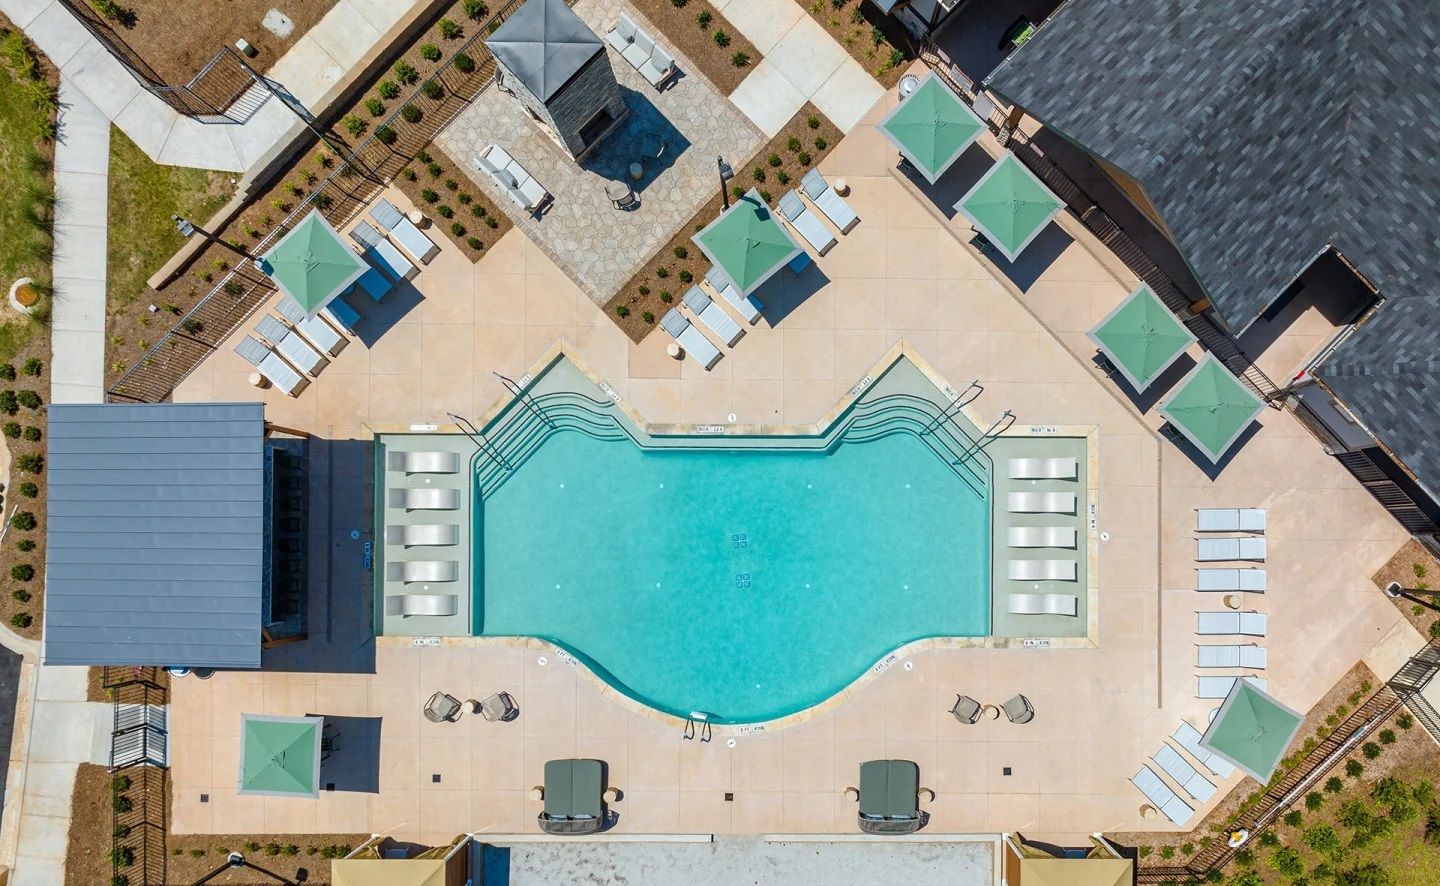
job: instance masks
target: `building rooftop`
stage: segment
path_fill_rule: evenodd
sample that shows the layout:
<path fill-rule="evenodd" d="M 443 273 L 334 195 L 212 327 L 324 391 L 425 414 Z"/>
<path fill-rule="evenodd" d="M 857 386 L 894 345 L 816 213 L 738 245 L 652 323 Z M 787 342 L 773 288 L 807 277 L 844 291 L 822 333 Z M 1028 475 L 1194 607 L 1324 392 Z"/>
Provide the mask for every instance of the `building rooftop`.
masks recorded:
<path fill-rule="evenodd" d="M 597 54 L 603 52 L 603 44 L 599 38 L 563 0 L 527 0 L 485 42 L 500 63 L 542 101 L 549 101 Z"/>

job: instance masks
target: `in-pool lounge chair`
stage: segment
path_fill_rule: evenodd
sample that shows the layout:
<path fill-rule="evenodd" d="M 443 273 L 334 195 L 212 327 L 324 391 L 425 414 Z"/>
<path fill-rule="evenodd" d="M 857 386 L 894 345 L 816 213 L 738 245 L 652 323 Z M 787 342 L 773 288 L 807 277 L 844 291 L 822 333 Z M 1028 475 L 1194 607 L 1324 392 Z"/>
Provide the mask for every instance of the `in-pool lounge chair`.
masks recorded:
<path fill-rule="evenodd" d="M 812 169 L 802 178 L 801 187 L 805 194 L 842 234 L 848 233 L 859 221 L 859 217 L 843 198 L 832 188 L 818 169 Z"/>
<path fill-rule="evenodd" d="M 705 283 L 721 297 L 731 304 L 748 324 L 753 325 L 760 319 L 763 303 L 754 295 L 741 296 L 735 284 L 716 266 L 711 266 L 704 276 Z"/>
<path fill-rule="evenodd" d="M 303 307 L 288 295 L 282 297 L 277 306 L 277 310 L 283 318 L 302 334 L 307 341 L 329 356 L 335 356 L 348 344 L 348 340 L 323 317 L 328 311 L 322 308 L 314 317 L 307 317 Z"/>
<path fill-rule="evenodd" d="M 487 173 L 515 204 L 527 212 L 536 212 L 551 196 L 542 185 L 529 174 L 522 165 L 497 145 L 491 144 L 473 160 L 478 167 Z"/>
<path fill-rule="evenodd" d="M 971 697 L 964 695 L 958 695 L 957 700 L 950 712 L 959 721 L 968 725 L 973 725 L 978 721 L 982 710 L 981 704 Z"/>
<path fill-rule="evenodd" d="M 1239 561 L 1257 561 L 1262 562 L 1266 559 L 1267 547 L 1267 540 L 1262 537 L 1210 538 L 1197 538 L 1197 561 L 1204 562 Z"/>
<path fill-rule="evenodd" d="M 1043 593 L 1012 593 L 1008 595 L 1008 612 L 1012 614 L 1031 615 L 1051 615 L 1078 616 L 1078 596 L 1067 594 Z"/>
<path fill-rule="evenodd" d="M 1012 458 L 1008 460 L 1008 474 L 1010 479 L 1035 480 L 1075 480 L 1078 476 L 1078 460 L 1073 457 L 1059 457 L 1055 458 Z"/>
<path fill-rule="evenodd" d="M 600 830 L 605 823 L 604 790 L 604 767 L 600 761 L 591 759 L 564 759 L 547 761 L 544 768 L 543 810 L 538 816 L 539 827 L 547 834 L 572 836 L 594 833 Z"/>
<path fill-rule="evenodd" d="M 1007 494 L 1007 510 L 1011 513 L 1041 513 L 1076 514 L 1077 498 L 1076 493 L 1062 492 L 1018 491 Z"/>
<path fill-rule="evenodd" d="M 459 524 L 413 524 L 411 525 L 388 525 L 385 530 L 385 540 L 387 544 L 405 547 L 430 546 L 453 546 L 459 543 Z"/>
<path fill-rule="evenodd" d="M 1267 669 L 1267 648 L 1251 644 L 1242 645 L 1197 645 L 1196 667 L 1201 668 L 1238 668 L 1260 670 Z"/>
<path fill-rule="evenodd" d="M 287 363 L 269 347 L 251 336 L 246 336 L 236 345 L 235 352 L 248 362 L 273 386 L 291 396 L 297 396 L 309 384 L 309 380 Z"/>
<path fill-rule="evenodd" d="M 451 582 L 458 580 L 458 561 L 448 560 L 417 560 L 413 561 L 391 561 L 386 564 L 387 580 L 405 583 L 405 584 Z"/>
<path fill-rule="evenodd" d="M 824 255 L 836 244 L 837 239 L 819 219 L 805 207 L 794 189 L 781 196 L 778 206 L 780 212 L 819 255 Z"/>
<path fill-rule="evenodd" d="M 1151 803 L 1175 825 L 1182 826 L 1193 816 L 1195 810 L 1187 804 L 1157 775 L 1148 766 L 1142 765 L 1141 769 L 1130 780 Z"/>
<path fill-rule="evenodd" d="M 1266 570 L 1258 568 L 1232 569 L 1204 567 L 1197 569 L 1197 590 L 1204 592 L 1243 591 L 1249 592 L 1264 593 L 1267 585 Z"/>
<path fill-rule="evenodd" d="M 1159 767 L 1198 802 L 1205 803 L 1214 796 L 1215 786 L 1202 775 L 1176 751 L 1167 744 L 1162 744 L 1160 751 L 1152 757 Z"/>
<path fill-rule="evenodd" d="M 439 247 L 396 207 L 384 198 L 380 198 L 370 211 L 371 216 L 414 261 L 427 264 L 439 251 Z"/>
<path fill-rule="evenodd" d="M 420 616 L 447 617 L 456 615 L 458 611 L 458 594 L 406 593 L 385 596 L 385 614 L 389 616 L 411 617 Z"/>
<path fill-rule="evenodd" d="M 1216 509 L 1203 509 L 1197 509 L 1197 532 L 1243 532 L 1262 533 L 1266 532 L 1267 518 L 1266 509 L 1258 508 L 1236 509 L 1232 508 Z"/>
<path fill-rule="evenodd" d="M 424 473 L 445 474 L 454 474 L 460 471 L 460 457 L 458 453 L 442 451 L 391 451 L 388 455 L 388 470 L 410 474 Z"/>
<path fill-rule="evenodd" d="M 862 764 L 860 770 L 859 806 L 858 821 L 861 832 L 869 834 L 886 835 L 914 833 L 922 826 L 922 819 L 919 809 L 919 796 L 918 765 L 909 760 L 871 760 Z"/>
<path fill-rule="evenodd" d="M 388 490 L 387 506 L 394 509 L 415 510 L 457 510 L 460 505 L 460 490 L 439 488 L 392 488 Z"/>
<path fill-rule="evenodd" d="M 1201 746 L 1201 733 L 1187 722 L 1183 720 L 1172 736 L 1176 742 L 1216 776 L 1223 779 L 1229 778 L 1234 773 L 1234 767 L 1220 757 Z"/>
<path fill-rule="evenodd" d="M 722 309 L 705 294 L 698 285 L 692 285 L 682 298 L 684 305 L 728 347 L 733 347 L 746 332 Z"/>
<path fill-rule="evenodd" d="M 285 325 L 282 321 L 273 315 L 265 314 L 256 324 L 255 331 L 266 340 L 293 366 L 313 376 L 318 374 L 327 363 L 327 359 L 298 332 Z"/>
<path fill-rule="evenodd" d="M 1057 559 L 1055 560 L 1008 560 L 1007 565 L 1007 578 L 1013 581 L 1077 581 L 1077 561 L 1073 559 Z"/>
<path fill-rule="evenodd" d="M 1010 722 L 1017 724 L 1025 724 L 1030 722 L 1034 719 L 1035 713 L 1033 706 L 1026 696 L 1022 694 L 1017 694 L 1002 704 L 1001 708 Z"/>
<path fill-rule="evenodd" d="M 1012 526 L 1007 528 L 1007 546 L 1015 548 L 1054 548 L 1075 549 L 1077 541 L 1077 531 L 1074 527 L 1060 526 Z"/>
<path fill-rule="evenodd" d="M 1236 635 L 1265 637 L 1267 630 L 1267 615 L 1257 612 L 1209 611 L 1197 612 L 1197 635 Z"/>
<path fill-rule="evenodd" d="M 676 309 L 672 308 L 661 318 L 660 327 L 681 345 L 687 353 L 708 371 L 720 360 L 722 354 L 709 340 Z"/>
<path fill-rule="evenodd" d="M 1203 699 L 1223 699 L 1227 697 L 1234 685 L 1236 679 L 1240 678 L 1229 676 L 1197 676 L 1197 683 L 1196 698 Z M 1262 691 L 1267 690 L 1268 684 L 1264 677 L 1243 677 Z"/>

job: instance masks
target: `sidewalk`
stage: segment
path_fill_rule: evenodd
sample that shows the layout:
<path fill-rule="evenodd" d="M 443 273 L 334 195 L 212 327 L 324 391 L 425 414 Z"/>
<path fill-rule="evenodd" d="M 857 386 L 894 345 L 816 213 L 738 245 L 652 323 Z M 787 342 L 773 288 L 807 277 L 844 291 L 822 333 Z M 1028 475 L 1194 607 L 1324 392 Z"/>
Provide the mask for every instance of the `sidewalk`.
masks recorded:
<path fill-rule="evenodd" d="M 793 0 L 716 0 L 714 5 L 765 57 L 729 97 L 769 137 L 779 132 L 807 100 L 812 102 L 847 135 L 886 90 Z"/>

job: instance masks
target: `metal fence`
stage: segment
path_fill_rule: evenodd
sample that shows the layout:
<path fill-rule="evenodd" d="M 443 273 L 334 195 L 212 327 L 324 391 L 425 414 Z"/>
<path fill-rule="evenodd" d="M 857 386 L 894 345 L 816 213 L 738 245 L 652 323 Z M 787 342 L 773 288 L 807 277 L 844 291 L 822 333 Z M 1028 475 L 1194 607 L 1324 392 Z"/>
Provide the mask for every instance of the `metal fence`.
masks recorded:
<path fill-rule="evenodd" d="M 483 41 L 523 0 L 511 0 L 477 30 L 429 80 L 438 83 L 444 94 L 439 100 L 419 100 L 426 83 L 417 84 L 415 91 L 346 155 L 331 174 L 252 249 L 261 255 L 312 209 L 317 209 L 337 230 L 361 214 L 395 176 L 493 81 L 496 69 L 494 60 Z M 107 399 L 134 402 L 160 402 L 169 398 L 177 385 L 217 349 L 257 310 L 277 293 L 274 282 L 250 260 L 239 261 L 213 288 L 107 390 Z M 400 115 L 407 103 L 423 108 L 423 117 L 412 123 Z M 455 60 L 462 55 L 474 62 L 468 71 L 459 69 Z"/>
<path fill-rule="evenodd" d="M 166 692 L 157 682 L 156 668 L 105 667 L 103 685 L 112 697 L 114 712 L 109 770 L 112 780 L 112 876 L 122 877 L 132 886 L 157 886 L 166 883 L 167 801 Z"/>

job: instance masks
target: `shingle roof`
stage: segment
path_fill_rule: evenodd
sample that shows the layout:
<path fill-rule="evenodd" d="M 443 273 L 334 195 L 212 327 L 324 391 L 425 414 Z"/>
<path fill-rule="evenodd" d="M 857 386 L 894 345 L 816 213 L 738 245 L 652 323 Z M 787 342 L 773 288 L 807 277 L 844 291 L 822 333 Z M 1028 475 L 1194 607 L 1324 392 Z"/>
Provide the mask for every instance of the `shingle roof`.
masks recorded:
<path fill-rule="evenodd" d="M 1333 245 L 1391 300 L 1426 294 L 1440 269 L 1440 168 L 1434 146 L 1440 124 L 1440 4 L 1430 0 L 1248 0 L 1244 3 L 1174 0 L 1159 7 L 1151 0 L 1070 0 L 1036 36 L 990 76 L 987 85 L 1091 152 L 1139 179 L 1216 308 L 1236 330 L 1250 322 L 1328 245 Z"/>
<path fill-rule="evenodd" d="M 598 37 L 563 0 L 526 0 L 485 42 L 501 64 L 523 83 L 528 90 L 542 101 L 547 102 L 598 53 L 603 52 L 603 45 Z"/>
<path fill-rule="evenodd" d="M 264 547 L 263 404 L 50 405 L 48 414 L 46 595 L 43 662 L 49 664 L 173 665 L 253 668 L 259 666 Z"/>

